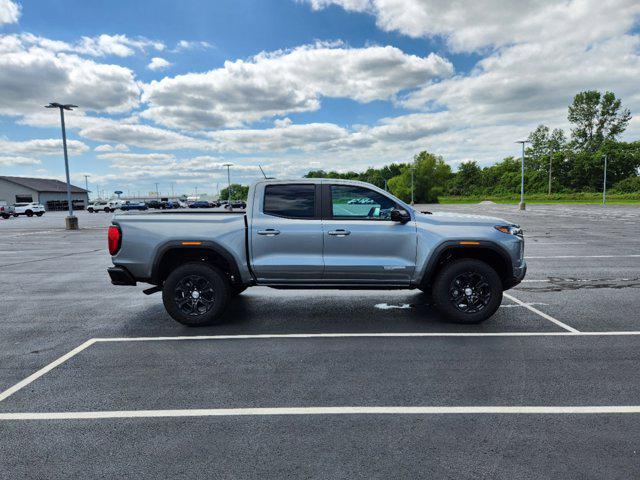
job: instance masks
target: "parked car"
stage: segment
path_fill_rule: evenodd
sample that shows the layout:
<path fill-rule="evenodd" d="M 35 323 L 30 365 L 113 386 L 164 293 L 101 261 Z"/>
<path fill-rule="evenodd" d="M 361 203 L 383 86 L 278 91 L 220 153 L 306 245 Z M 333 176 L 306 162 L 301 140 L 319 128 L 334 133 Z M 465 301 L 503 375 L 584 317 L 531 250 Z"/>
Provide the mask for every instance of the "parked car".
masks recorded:
<path fill-rule="evenodd" d="M 115 212 L 116 208 L 109 202 L 101 201 L 97 201 L 92 203 L 87 207 L 87 211 L 90 213 L 104 212 L 108 213 L 111 212 Z"/>
<path fill-rule="evenodd" d="M 14 206 L 10 205 L 6 202 L 2 201 L 4 202 L 0 202 L 0 216 L 4 219 L 8 219 L 13 215 L 15 210 Z"/>
<path fill-rule="evenodd" d="M 245 202 L 241 200 L 232 200 L 230 205 L 228 202 L 224 205 L 225 210 L 226 209 L 234 208 L 237 209 L 245 209 L 246 207 L 246 202 Z"/>
<path fill-rule="evenodd" d="M 125 211 L 138 210 L 145 211 L 149 208 L 145 202 L 131 202 L 127 201 L 120 205 L 120 210 Z"/>
<path fill-rule="evenodd" d="M 205 201 L 194 201 L 196 202 L 192 202 L 189 206 L 189 208 L 210 208 L 210 206 L 209 202 Z"/>
<path fill-rule="evenodd" d="M 200 216 L 189 212 L 167 216 L 115 216 L 108 231 L 109 249 L 114 266 L 107 270 L 114 285 L 134 285 L 141 281 L 153 285 L 145 294 L 161 291 L 165 308 L 176 321 L 192 327 L 218 323 L 230 298 L 251 286 L 258 285 L 276 288 L 419 289 L 429 294 L 436 309 L 451 320 L 462 323 L 476 323 L 488 319 L 500 306 L 503 292 L 521 282 L 526 272 L 523 232 L 518 226 L 502 219 L 475 215 L 421 213 L 387 192 L 367 183 L 332 179 L 303 179 L 294 181 L 261 180 L 249 188 L 247 212 L 212 212 Z M 373 204 L 345 206 L 349 198 L 369 198 Z"/>
<path fill-rule="evenodd" d="M 167 201 L 166 204 L 166 208 L 169 209 L 176 209 L 181 208 L 180 202 L 176 201 Z"/>
<path fill-rule="evenodd" d="M 148 208 L 153 209 L 162 209 L 162 202 L 158 200 L 152 200 L 144 202 Z"/>
<path fill-rule="evenodd" d="M 18 203 L 14 204 L 14 211 L 13 216 L 25 215 L 29 217 L 35 215 L 39 217 L 45 214 L 45 207 L 37 202 L 30 202 L 28 203 Z"/>

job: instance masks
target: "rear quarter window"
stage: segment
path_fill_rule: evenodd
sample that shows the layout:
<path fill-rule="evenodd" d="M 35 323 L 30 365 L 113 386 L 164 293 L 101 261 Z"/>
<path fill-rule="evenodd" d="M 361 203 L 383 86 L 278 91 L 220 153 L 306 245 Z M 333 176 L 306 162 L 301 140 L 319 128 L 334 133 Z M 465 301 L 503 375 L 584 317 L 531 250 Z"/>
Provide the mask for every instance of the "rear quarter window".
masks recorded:
<path fill-rule="evenodd" d="M 290 184 L 288 185 L 269 185 L 265 187 L 264 206 L 264 213 L 282 217 L 307 219 L 315 217 L 315 191 L 316 189 L 314 184 Z"/>

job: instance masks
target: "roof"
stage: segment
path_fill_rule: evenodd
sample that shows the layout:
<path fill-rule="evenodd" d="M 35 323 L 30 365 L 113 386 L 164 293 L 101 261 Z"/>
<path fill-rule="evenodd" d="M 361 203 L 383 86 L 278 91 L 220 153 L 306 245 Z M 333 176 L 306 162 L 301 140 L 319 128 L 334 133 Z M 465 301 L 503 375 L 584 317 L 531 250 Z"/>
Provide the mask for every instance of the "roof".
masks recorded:
<path fill-rule="evenodd" d="M 0 180 L 5 180 L 39 192 L 57 192 L 62 193 L 66 192 L 66 183 L 55 179 L 35 178 L 24 177 L 0 176 Z M 71 185 L 71 193 L 87 193 L 87 190 L 73 185 Z"/>

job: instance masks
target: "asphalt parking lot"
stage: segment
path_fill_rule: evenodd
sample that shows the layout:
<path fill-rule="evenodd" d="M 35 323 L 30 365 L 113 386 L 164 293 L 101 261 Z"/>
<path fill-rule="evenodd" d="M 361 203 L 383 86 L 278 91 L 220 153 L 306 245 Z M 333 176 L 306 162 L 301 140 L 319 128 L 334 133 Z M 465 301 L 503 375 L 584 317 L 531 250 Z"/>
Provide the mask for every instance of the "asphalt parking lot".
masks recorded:
<path fill-rule="evenodd" d="M 525 282 L 509 292 L 496 315 L 481 325 L 459 326 L 439 318 L 419 291 L 282 291 L 252 287 L 231 303 L 222 326 L 191 330 L 170 320 L 159 295 L 143 296 L 143 287 L 112 287 L 104 270 L 111 264 L 106 249 L 106 228 L 112 215 L 79 213 L 80 232 L 64 231 L 64 213 L 47 213 L 43 218 L 15 218 L 0 222 L 0 473 L 0 478 L 248 478 L 636 478 L 640 476 L 640 206 L 532 205 L 525 213 L 504 205 L 427 206 L 423 208 L 501 216 L 522 224 L 525 231 L 528 272 Z"/>

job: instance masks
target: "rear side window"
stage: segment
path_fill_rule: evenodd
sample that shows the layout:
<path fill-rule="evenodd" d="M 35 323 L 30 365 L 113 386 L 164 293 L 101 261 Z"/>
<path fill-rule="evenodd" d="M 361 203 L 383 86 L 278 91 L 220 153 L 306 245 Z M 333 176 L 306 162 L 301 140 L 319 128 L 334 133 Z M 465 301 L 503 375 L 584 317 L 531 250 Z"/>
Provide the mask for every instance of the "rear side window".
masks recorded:
<path fill-rule="evenodd" d="M 315 185 L 311 184 L 292 184 L 290 185 L 268 185 L 265 190 L 264 205 L 264 213 L 277 216 L 293 218 L 311 218 L 315 217 Z"/>

